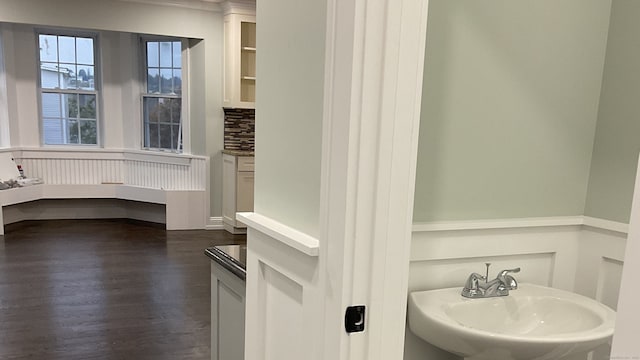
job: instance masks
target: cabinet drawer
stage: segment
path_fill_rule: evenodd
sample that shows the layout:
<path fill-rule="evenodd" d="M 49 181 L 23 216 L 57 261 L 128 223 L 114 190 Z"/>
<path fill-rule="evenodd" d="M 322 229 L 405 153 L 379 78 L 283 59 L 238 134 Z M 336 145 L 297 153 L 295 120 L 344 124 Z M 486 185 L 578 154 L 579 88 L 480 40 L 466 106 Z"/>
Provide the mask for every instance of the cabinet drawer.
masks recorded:
<path fill-rule="evenodd" d="M 256 158 L 252 157 L 242 156 L 244 157 L 238 157 L 237 160 L 237 171 L 240 172 L 244 172 L 248 171 L 253 172 L 255 167 L 255 159 Z"/>

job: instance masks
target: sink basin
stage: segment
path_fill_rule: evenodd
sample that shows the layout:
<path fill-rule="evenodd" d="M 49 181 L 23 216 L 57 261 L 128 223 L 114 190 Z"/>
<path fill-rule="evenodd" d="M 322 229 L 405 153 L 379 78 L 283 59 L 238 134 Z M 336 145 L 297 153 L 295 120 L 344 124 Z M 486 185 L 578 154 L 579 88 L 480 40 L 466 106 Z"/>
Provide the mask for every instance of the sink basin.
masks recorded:
<path fill-rule="evenodd" d="M 555 360 L 589 351 L 602 344 L 609 342 L 613 334 L 616 313 L 608 307 L 592 299 L 566 291 L 530 284 L 520 284 L 519 289 L 511 291 L 509 296 L 489 298 L 473 299 L 460 296 L 461 288 L 453 288 L 414 292 L 409 295 L 408 308 L 409 326 L 412 332 L 424 340 L 438 347 L 457 355 L 472 359 L 511 360 Z"/>

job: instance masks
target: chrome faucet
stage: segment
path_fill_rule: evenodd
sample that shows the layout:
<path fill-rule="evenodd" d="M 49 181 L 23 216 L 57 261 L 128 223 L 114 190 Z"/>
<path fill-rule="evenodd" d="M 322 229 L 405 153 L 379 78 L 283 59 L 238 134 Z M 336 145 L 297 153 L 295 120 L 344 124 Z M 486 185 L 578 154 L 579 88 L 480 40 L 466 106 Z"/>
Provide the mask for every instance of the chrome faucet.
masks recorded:
<path fill-rule="evenodd" d="M 495 279 L 487 281 L 491 263 L 486 263 L 486 275 L 484 276 L 477 273 L 472 273 L 468 278 L 462 291 L 461 295 L 468 298 L 483 298 L 503 296 L 509 296 L 509 290 L 516 290 L 518 286 L 516 279 L 508 273 L 518 273 L 521 268 L 509 269 L 500 271 Z"/>

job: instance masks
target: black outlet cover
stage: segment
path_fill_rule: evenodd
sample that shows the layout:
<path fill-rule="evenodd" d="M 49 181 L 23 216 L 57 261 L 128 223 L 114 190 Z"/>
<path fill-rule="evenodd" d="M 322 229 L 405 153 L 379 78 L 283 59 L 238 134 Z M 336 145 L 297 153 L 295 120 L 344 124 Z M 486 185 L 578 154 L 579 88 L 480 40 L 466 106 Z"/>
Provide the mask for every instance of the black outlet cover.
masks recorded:
<path fill-rule="evenodd" d="M 345 315 L 345 328 L 347 333 L 360 332 L 364 331 L 365 323 L 365 305 L 359 305 L 357 306 L 353 306 L 347 307 Z"/>

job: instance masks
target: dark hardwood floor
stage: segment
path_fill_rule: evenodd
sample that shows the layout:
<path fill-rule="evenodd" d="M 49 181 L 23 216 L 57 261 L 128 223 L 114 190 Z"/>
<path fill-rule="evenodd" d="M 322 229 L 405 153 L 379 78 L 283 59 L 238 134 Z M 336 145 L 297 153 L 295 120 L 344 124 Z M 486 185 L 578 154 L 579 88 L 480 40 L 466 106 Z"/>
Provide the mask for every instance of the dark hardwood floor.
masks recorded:
<path fill-rule="evenodd" d="M 210 356 L 210 260 L 203 253 L 204 248 L 215 245 L 245 242 L 245 236 L 235 236 L 223 231 L 166 231 L 158 225 L 122 220 L 67 220 L 24 222 L 6 226 L 4 237 L 0 236 L 0 359 L 41 359 L 45 360 L 96 359 L 135 359 L 174 360 L 189 359 L 208 360 Z"/>

